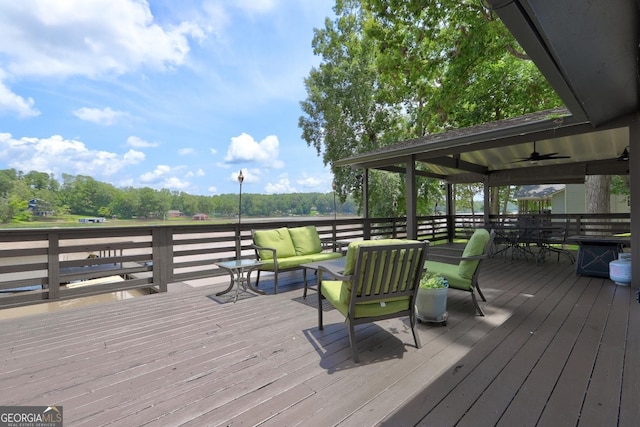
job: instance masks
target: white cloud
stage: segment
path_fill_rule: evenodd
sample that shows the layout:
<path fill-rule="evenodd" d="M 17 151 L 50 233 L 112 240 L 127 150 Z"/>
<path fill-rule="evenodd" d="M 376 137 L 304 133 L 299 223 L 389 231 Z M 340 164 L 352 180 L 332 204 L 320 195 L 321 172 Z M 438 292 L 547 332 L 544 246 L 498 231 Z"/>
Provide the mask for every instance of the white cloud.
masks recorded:
<path fill-rule="evenodd" d="M 35 101 L 31 98 L 26 99 L 16 94 L 4 84 L 3 79 L 5 76 L 4 72 L 0 68 L 0 113 L 7 112 L 16 114 L 21 118 L 28 118 L 40 115 L 40 112 L 34 108 Z"/>
<path fill-rule="evenodd" d="M 190 187 L 190 182 L 182 180 L 174 176 L 173 177 L 169 177 L 162 182 L 158 188 L 164 188 L 172 190 L 184 190 Z"/>
<path fill-rule="evenodd" d="M 265 187 L 265 191 L 267 194 L 282 193 L 292 193 L 298 191 L 293 187 L 292 187 L 289 179 L 285 177 L 279 179 L 277 183 L 268 183 Z"/>
<path fill-rule="evenodd" d="M 138 151 L 130 150 L 122 155 L 113 152 L 89 149 L 82 141 L 65 139 L 59 135 L 54 135 L 48 138 L 23 137 L 19 139 L 14 139 L 10 133 L 2 133 L 0 137 L 0 160 L 4 161 L 9 167 L 24 171 L 35 170 L 54 174 L 59 178 L 64 173 L 75 175 L 87 175 L 98 179 L 111 177 L 132 166 L 140 163 L 145 160 L 145 154 Z"/>
<path fill-rule="evenodd" d="M 186 174 L 186 177 L 190 178 L 195 177 L 202 177 L 206 175 L 204 171 L 205 170 L 199 169 L 198 170 L 194 172 L 190 171 Z"/>
<path fill-rule="evenodd" d="M 164 178 L 167 174 L 171 173 L 171 168 L 167 165 L 158 165 L 155 170 L 151 172 L 147 172 L 140 176 L 140 181 L 144 183 L 153 183 L 159 180 Z"/>
<path fill-rule="evenodd" d="M 3 2 L 0 18 L 0 53 L 4 60 L 6 70 L 15 76 L 48 76 L 65 77 L 78 75 L 93 77 L 104 75 L 118 75 L 142 68 L 166 70 L 183 64 L 190 50 L 189 39 L 203 40 L 206 31 L 193 22 L 182 22 L 177 25 L 162 27 L 155 22 L 147 1 L 133 0 L 66 0 L 64 1 L 28 2 L 21 1 Z"/>
<path fill-rule="evenodd" d="M 150 148 L 157 147 L 160 145 L 156 142 L 150 142 L 142 139 L 136 136 L 130 136 L 127 140 L 127 144 L 130 146 L 137 148 Z"/>
<path fill-rule="evenodd" d="M 128 113 L 120 111 L 113 110 L 109 107 L 102 109 L 83 107 L 74 111 L 73 114 L 77 117 L 83 120 L 102 125 L 108 126 L 112 125 L 122 118 L 128 116 Z"/>
<path fill-rule="evenodd" d="M 217 154 L 217 150 L 214 148 L 210 148 L 210 152 L 212 155 L 216 155 Z"/>
<path fill-rule="evenodd" d="M 259 143 L 254 140 L 253 137 L 243 132 L 241 135 L 231 138 L 231 143 L 228 148 L 225 161 L 229 163 L 250 162 L 256 162 L 264 166 L 272 168 L 280 168 L 284 167 L 284 163 L 278 159 L 279 153 L 279 142 L 277 137 L 273 135 L 268 136 Z"/>
<path fill-rule="evenodd" d="M 190 187 L 191 183 L 176 176 L 178 172 L 183 168 L 181 167 L 173 168 L 167 165 L 157 165 L 153 171 L 145 173 L 140 176 L 140 182 L 148 186 L 159 189 L 163 188 L 173 190 L 184 190 Z"/>
<path fill-rule="evenodd" d="M 315 177 L 308 177 L 308 176 L 297 180 L 296 182 L 297 184 L 307 188 L 313 188 L 317 187 L 322 184 L 322 180 Z"/>
<path fill-rule="evenodd" d="M 217 191 L 217 187 L 213 186 L 211 186 L 207 189 L 209 193 L 213 194 L 217 194 L 218 190 Z"/>
<path fill-rule="evenodd" d="M 181 156 L 185 156 L 195 154 L 195 150 L 192 148 L 182 148 L 178 150 L 178 154 Z"/>

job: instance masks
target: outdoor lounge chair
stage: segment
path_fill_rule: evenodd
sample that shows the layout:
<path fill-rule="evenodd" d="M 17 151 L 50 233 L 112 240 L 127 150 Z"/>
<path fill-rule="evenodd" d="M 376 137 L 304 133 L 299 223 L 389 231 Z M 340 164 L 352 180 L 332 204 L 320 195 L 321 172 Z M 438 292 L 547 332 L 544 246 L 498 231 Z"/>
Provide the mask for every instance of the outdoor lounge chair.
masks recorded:
<path fill-rule="evenodd" d="M 415 330 L 416 317 L 414 303 L 420 280 L 424 272 L 424 263 L 429 242 L 425 242 L 391 239 L 382 240 L 351 242 L 348 248 L 343 272 L 333 271 L 329 267 L 320 265 L 318 269 L 318 328 L 323 330 L 323 317 L 322 298 L 324 297 L 346 317 L 353 360 L 359 362 L 354 333 L 355 325 L 408 315 L 416 347 L 421 348 L 420 340 Z M 327 281 L 327 275 L 334 276 Z"/>
<path fill-rule="evenodd" d="M 475 293 L 477 291 L 482 300 L 486 301 L 478 282 L 478 278 L 482 261 L 487 258 L 495 236 L 495 230 L 490 232 L 485 229 L 476 229 L 467 243 L 461 256 L 442 255 L 438 254 L 437 257 L 449 261 L 458 262 L 457 264 L 427 260 L 425 264 L 426 270 L 431 273 L 441 274 L 447 279 L 450 289 L 456 289 L 470 292 L 478 315 L 484 316 L 484 312 L 478 303 Z"/>

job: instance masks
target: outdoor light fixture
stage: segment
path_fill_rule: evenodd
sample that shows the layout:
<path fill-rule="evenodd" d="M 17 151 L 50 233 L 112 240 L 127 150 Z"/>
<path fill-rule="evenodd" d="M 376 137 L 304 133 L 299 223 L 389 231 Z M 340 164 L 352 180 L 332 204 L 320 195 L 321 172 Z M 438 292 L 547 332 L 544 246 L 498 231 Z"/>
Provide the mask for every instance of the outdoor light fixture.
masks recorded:
<path fill-rule="evenodd" d="M 628 161 L 630 153 L 629 152 L 629 146 L 626 146 L 620 156 L 618 157 L 617 158 L 618 161 Z"/>
<path fill-rule="evenodd" d="M 238 181 L 240 186 L 239 191 L 239 211 L 238 216 L 239 220 L 238 222 L 240 225 L 241 219 L 241 209 L 242 205 L 241 201 L 242 193 L 242 184 L 244 180 L 244 176 L 243 175 L 242 170 L 240 170 L 238 175 L 237 178 Z"/>

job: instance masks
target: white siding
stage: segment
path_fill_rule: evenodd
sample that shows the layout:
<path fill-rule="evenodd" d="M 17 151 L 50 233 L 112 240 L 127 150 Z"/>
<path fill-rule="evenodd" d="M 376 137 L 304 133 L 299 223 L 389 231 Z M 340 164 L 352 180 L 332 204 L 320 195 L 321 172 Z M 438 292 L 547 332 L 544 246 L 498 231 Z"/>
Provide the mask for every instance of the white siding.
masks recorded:
<path fill-rule="evenodd" d="M 565 188 L 565 193 L 566 213 L 572 214 L 575 213 L 585 213 L 586 211 L 585 188 L 584 184 L 567 184 Z"/>

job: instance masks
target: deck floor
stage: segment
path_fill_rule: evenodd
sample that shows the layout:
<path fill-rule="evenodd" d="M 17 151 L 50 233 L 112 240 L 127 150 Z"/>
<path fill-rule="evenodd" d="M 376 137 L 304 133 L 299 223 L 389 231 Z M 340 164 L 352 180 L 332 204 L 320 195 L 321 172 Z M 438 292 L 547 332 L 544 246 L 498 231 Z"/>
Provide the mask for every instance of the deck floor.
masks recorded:
<path fill-rule="evenodd" d="M 339 313 L 325 306 L 325 331 L 317 330 L 317 297 L 314 290 L 303 300 L 300 273 L 283 274 L 280 294 L 269 294 L 268 282 L 262 280 L 268 295 L 242 298 L 236 303 L 220 303 L 209 297 L 227 286 L 223 283 L 69 309 L 0 321 L 0 405 L 62 405 L 66 426 L 214 426 L 218 425 L 305 426 L 495 426 L 636 426 L 640 417 L 640 306 L 635 299 L 635 288 L 615 285 L 611 280 L 577 276 L 571 263 L 554 259 L 538 265 L 531 261 L 510 261 L 497 257 L 486 262 L 480 280 L 488 302 L 483 305 L 486 317 L 475 316 L 469 294 L 450 290 L 447 326 L 418 324 L 423 347 L 415 349 L 406 318 L 384 321 L 356 327 L 361 363 L 352 363 L 346 328 Z"/>

